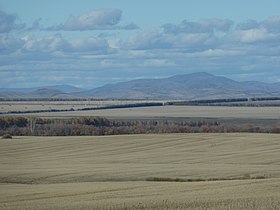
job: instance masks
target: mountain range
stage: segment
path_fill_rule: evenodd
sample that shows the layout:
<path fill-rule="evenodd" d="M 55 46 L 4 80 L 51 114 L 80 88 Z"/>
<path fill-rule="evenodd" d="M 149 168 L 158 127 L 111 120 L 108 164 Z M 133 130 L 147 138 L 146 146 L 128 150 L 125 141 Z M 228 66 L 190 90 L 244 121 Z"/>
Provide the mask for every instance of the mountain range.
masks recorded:
<path fill-rule="evenodd" d="M 109 84 L 96 88 L 87 90 L 68 85 L 60 85 L 21 89 L 15 88 L 0 88 L 0 98 L 83 98 L 112 99 L 176 99 L 181 100 L 229 98 L 271 96 L 280 96 L 280 83 L 266 83 L 255 81 L 240 82 L 221 76 L 216 76 L 208 73 L 200 72 L 190 74 L 178 75 L 161 79 L 143 79 L 133 80 L 126 82 L 122 82 L 114 84 Z"/>

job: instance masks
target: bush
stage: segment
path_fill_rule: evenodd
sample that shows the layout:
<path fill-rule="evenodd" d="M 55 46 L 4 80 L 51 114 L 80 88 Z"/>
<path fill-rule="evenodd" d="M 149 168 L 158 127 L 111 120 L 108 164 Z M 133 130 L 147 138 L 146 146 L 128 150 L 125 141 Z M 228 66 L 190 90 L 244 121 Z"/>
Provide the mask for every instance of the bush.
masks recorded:
<path fill-rule="evenodd" d="M 4 134 L 2 137 L 2 139 L 12 139 L 12 135 L 8 134 Z"/>

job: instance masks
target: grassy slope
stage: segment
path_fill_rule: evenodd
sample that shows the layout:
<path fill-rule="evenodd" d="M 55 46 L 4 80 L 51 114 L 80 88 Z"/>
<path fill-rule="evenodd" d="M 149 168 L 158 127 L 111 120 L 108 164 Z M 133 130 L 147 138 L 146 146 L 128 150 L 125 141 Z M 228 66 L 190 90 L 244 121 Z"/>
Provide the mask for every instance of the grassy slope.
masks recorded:
<path fill-rule="evenodd" d="M 20 137 L 10 140 L 0 139 L 0 209 L 23 209 L 29 207 L 33 209 L 77 209 L 89 208 L 96 206 L 117 209 L 121 209 L 125 207 L 137 209 L 145 205 L 151 209 L 161 209 L 165 207 L 175 207 L 195 209 L 203 209 L 207 206 L 213 209 L 223 209 L 228 206 L 232 209 L 270 209 L 276 209 L 280 201 L 280 150 L 279 135 L 251 134 L 169 134 L 167 135 L 141 135 L 90 137 Z M 241 177 L 245 175 L 265 175 L 268 179 L 258 180 L 247 180 L 180 183 L 169 182 L 144 182 L 147 177 L 194 178 L 224 178 Z"/>

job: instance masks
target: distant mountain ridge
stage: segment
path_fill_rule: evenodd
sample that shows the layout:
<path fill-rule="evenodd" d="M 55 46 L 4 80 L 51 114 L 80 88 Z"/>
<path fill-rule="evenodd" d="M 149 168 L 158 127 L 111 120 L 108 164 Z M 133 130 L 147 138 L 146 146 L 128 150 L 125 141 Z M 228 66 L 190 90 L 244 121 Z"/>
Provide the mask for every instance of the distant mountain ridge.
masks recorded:
<path fill-rule="evenodd" d="M 55 85 L 53 86 L 46 86 L 30 88 L 0 88 L 0 98 L 72 98 L 76 98 L 81 96 L 74 94 L 77 92 L 81 92 L 86 90 L 84 89 L 69 85 Z"/>
<path fill-rule="evenodd" d="M 82 98 L 88 97 L 102 99 L 164 99 L 193 100 L 197 99 L 230 98 L 266 96 L 280 96 L 280 83 L 274 83 L 270 84 L 256 81 L 239 82 L 222 76 L 216 76 L 208 73 L 200 72 L 191 74 L 177 75 L 161 79 L 143 79 L 133 80 L 126 82 L 122 82 L 114 84 L 108 84 L 94 89 L 86 90 L 67 85 L 47 86 L 48 87 L 31 88 L 19 91 L 16 89 L 0 89 L 0 97 L 5 98 L 13 98 L 17 97 L 30 98 Z"/>
<path fill-rule="evenodd" d="M 28 93 L 34 91 L 36 91 L 40 89 L 47 89 L 60 91 L 65 93 L 78 92 L 83 91 L 86 89 L 75 87 L 76 86 L 66 85 L 55 85 L 53 86 L 45 86 L 29 88 L 0 88 L 0 92 L 11 92 Z"/>
<path fill-rule="evenodd" d="M 159 79 L 145 79 L 135 80 L 108 85 L 107 85 L 84 92 L 87 94 L 99 98 L 118 98 L 123 99 L 127 98 L 142 99 L 177 99 L 181 100 L 221 98 L 253 97 L 258 96 L 280 96 L 280 83 L 269 84 L 260 82 L 248 81 L 250 82 L 238 82 L 228 78 L 220 76 L 215 76 L 208 73 L 200 72 L 190 74 L 178 75 L 167 78 Z"/>

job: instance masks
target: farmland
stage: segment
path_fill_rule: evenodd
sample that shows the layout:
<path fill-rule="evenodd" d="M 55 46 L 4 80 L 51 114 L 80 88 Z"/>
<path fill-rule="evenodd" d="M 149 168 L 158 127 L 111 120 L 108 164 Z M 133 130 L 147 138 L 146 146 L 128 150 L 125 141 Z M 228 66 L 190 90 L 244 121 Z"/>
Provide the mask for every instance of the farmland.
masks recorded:
<path fill-rule="evenodd" d="M 260 134 L 237 133 L 233 134 L 175 134 L 153 135 L 127 135 L 92 137 L 15 137 L 11 139 L 0 139 L 0 209 L 90 209 L 94 208 L 105 209 L 171 209 L 175 208 L 182 209 L 252 209 L 277 209 L 280 201 L 280 155 L 279 135 L 270 134 Z M 156 178 L 163 181 L 147 181 Z M 176 178 L 181 182 L 172 182 Z"/>
<path fill-rule="evenodd" d="M 209 118 L 222 119 L 253 119 L 256 123 L 259 120 L 280 120 L 280 102 L 277 98 L 269 100 L 266 98 L 253 98 L 249 101 L 243 101 L 248 99 L 240 99 L 203 100 L 191 101 L 184 101 L 148 100 L 110 100 L 78 99 L 74 100 L 58 99 L 52 99 L 12 100 L 0 100 L 0 114 L 4 115 L 8 114 L 27 115 L 50 118 L 63 118 L 89 116 L 99 116 L 111 119 L 138 119 L 181 118 L 200 118 L 205 119 Z"/>
<path fill-rule="evenodd" d="M 30 135 L 61 135 L 61 131 L 82 131 L 83 135 L 107 135 L 101 136 L 15 136 L 11 139 L 0 139 L 0 209 L 14 210 L 61 209 L 196 209 L 250 209 L 278 209 L 280 202 L 280 155 L 279 134 L 241 133 L 236 132 L 245 131 L 271 133 L 271 128 L 279 128 L 280 116 L 280 107 L 276 106 L 253 107 L 245 106 L 176 106 L 137 107 L 93 110 L 77 110 L 79 109 L 147 102 L 166 102 L 164 101 L 146 101 L 107 100 L 99 101 L 0 101 L 1 112 L 18 111 L 23 113 L 9 115 L 23 116 L 28 124 L 21 129 Z M 109 128 L 94 126 L 85 120 L 94 120 L 96 116 L 108 118 Z M 214 133 L 191 133 L 203 131 L 204 127 L 191 127 L 200 122 Z M 118 135 L 108 135 L 114 133 L 168 133 L 162 134 Z M 32 118 L 37 120 L 36 131 L 29 132 Z M 23 112 L 36 110 L 45 110 L 48 112 L 29 113 Z M 180 130 L 184 124 L 189 125 L 189 130 Z M 73 111 L 51 112 L 47 111 L 65 109 Z M 176 129 L 189 133 L 178 134 Z M 9 131 L 16 128 L 12 124 Z M 117 126 L 109 127 L 115 122 Z"/>
<path fill-rule="evenodd" d="M 96 110 L 82 111 L 60 112 L 56 113 L 50 112 L 39 113 L 25 114 L 26 115 L 31 115 L 43 117 L 54 118 L 61 117 L 59 118 L 69 117 L 92 116 L 99 116 L 106 117 L 110 119 L 144 119 L 167 118 L 218 118 L 222 119 L 224 118 L 247 119 L 273 119 L 280 120 L 280 107 L 225 107 L 203 106 L 162 106 L 160 107 L 146 107 L 132 108 L 112 109 Z"/>
<path fill-rule="evenodd" d="M 148 100 L 140 100 L 142 101 L 136 100 L 64 100 L 46 100 L 38 99 L 38 101 L 36 100 L 31 100 L 9 101 L 2 100 L 4 101 L 0 101 L 0 112 L 14 112 L 35 111 L 42 110 L 40 111 L 59 110 L 68 110 L 72 109 L 74 110 L 88 108 L 94 108 L 115 105 L 121 105 L 130 104 L 141 103 L 158 102 L 162 102 L 164 101 Z"/>

